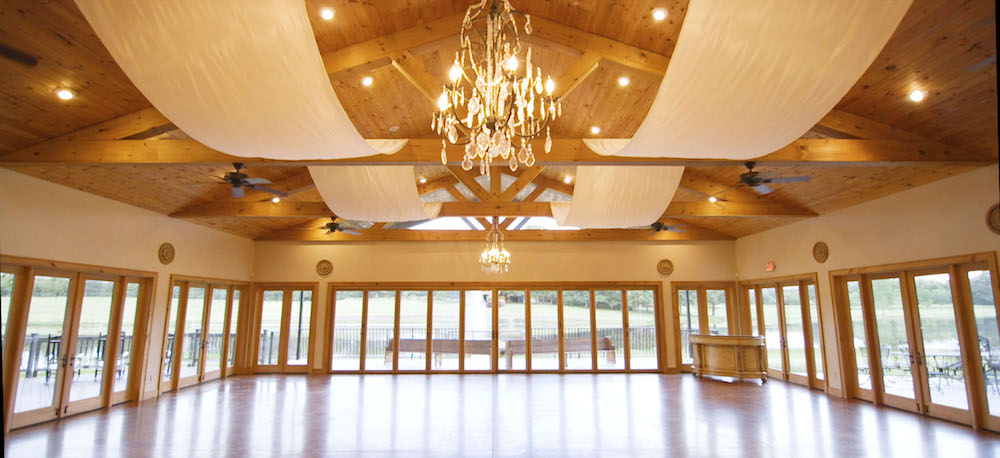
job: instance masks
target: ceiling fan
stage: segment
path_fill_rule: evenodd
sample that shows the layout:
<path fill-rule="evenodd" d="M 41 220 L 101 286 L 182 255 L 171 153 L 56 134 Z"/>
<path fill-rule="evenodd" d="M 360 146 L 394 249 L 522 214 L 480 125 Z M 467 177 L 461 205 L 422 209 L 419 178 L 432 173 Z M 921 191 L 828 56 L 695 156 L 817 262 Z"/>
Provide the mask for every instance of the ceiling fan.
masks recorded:
<path fill-rule="evenodd" d="M 753 160 L 745 163 L 749 171 L 740 175 L 739 180 L 739 186 L 745 185 L 749 187 L 759 194 L 765 195 L 774 191 L 768 184 L 773 183 L 784 183 L 805 182 L 812 179 L 808 176 L 799 176 L 779 177 L 773 172 L 756 172 L 752 169 L 757 165 Z"/>
<path fill-rule="evenodd" d="M 674 232 L 683 233 L 687 231 L 683 228 L 687 226 L 683 225 L 668 225 L 658 221 L 651 224 L 651 228 L 653 232 L 670 231 Z"/>
<path fill-rule="evenodd" d="M 229 184 L 232 188 L 232 196 L 236 198 L 241 198 L 245 196 L 245 189 L 249 189 L 262 191 L 274 194 L 280 197 L 285 197 L 289 194 L 261 185 L 271 183 L 271 181 L 265 178 L 250 178 L 247 174 L 240 172 L 243 167 L 243 163 L 232 163 L 236 170 L 233 172 L 227 172 L 224 177 L 220 177 L 222 184 Z"/>
<path fill-rule="evenodd" d="M 331 221 L 320 228 L 327 230 L 327 235 L 331 235 L 337 232 L 341 232 L 353 235 L 362 235 L 358 230 L 368 229 L 372 227 L 374 223 L 365 221 L 344 220 L 342 219 L 338 222 L 336 217 L 331 217 Z"/>

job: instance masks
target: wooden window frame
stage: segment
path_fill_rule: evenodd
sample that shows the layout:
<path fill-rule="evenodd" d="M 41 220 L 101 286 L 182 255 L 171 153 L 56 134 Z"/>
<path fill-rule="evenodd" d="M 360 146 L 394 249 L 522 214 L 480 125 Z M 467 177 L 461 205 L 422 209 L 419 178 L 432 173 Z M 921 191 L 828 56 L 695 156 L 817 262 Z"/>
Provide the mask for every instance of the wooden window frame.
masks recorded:
<path fill-rule="evenodd" d="M 740 322 L 737 300 L 735 293 L 737 282 L 715 281 L 679 281 L 671 283 L 671 293 L 673 304 L 671 314 L 673 322 L 674 340 L 674 352 L 679 372 L 692 372 L 691 365 L 683 363 L 682 348 L 681 326 L 679 304 L 679 290 L 697 290 L 699 333 L 708 328 L 707 303 L 707 290 L 726 290 L 726 316 L 729 335 L 739 335 L 732 332 Z"/>
<path fill-rule="evenodd" d="M 313 363 L 314 348 L 316 344 L 316 316 L 318 300 L 319 282 L 269 282 L 267 283 L 253 283 L 253 295 L 254 299 L 250 321 L 253 334 L 247 347 L 248 353 L 252 354 L 252 372 L 256 374 L 265 373 L 310 373 Z M 282 301 L 281 328 L 282 332 L 279 342 L 278 363 L 274 365 L 259 365 L 259 350 L 263 297 L 263 292 L 281 290 L 283 294 Z M 310 329 L 307 350 L 307 362 L 303 365 L 291 365 L 287 363 L 288 332 L 290 326 L 292 291 L 311 291 L 310 310 Z"/>

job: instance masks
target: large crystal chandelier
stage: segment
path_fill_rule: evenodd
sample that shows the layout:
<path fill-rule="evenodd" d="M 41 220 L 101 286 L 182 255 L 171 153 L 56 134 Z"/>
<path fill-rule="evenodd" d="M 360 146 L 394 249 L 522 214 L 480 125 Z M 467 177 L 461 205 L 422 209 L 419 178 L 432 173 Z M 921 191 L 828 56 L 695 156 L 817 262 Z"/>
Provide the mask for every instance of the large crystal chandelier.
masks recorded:
<path fill-rule="evenodd" d="M 461 45 L 449 74 L 450 82 L 446 84 L 438 102 L 439 111 L 433 114 L 432 127 L 442 138 L 441 162 L 447 165 L 446 142 L 466 146 L 462 164 L 463 170 L 471 170 L 478 159 L 481 174 L 488 174 L 493 161 L 506 160 L 511 170 L 516 170 L 519 163 L 529 167 L 536 163 L 530 140 L 545 133 L 544 149 L 547 154 L 552 149 L 548 123 L 561 115 L 561 100 L 553 95 L 555 81 L 547 77 L 543 80 L 541 69 L 532 65 L 529 46 L 521 63 L 519 56 L 522 50 L 515 16 L 524 17 L 523 30 L 528 35 L 532 30 L 529 16 L 512 8 L 508 0 L 482 0 L 467 10 L 460 33 Z"/>
<path fill-rule="evenodd" d="M 505 248 L 503 244 L 503 235 L 498 227 L 498 218 L 493 216 L 491 228 L 486 237 L 487 244 L 480 256 L 480 263 L 484 272 L 491 274 L 498 274 L 507 272 L 510 262 L 510 254 Z"/>

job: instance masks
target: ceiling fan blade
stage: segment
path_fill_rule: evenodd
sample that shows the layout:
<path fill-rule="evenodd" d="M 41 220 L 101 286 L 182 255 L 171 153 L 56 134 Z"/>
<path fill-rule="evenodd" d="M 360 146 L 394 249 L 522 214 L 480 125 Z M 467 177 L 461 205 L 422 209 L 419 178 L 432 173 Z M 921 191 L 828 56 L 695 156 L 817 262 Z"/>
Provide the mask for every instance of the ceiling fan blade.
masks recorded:
<path fill-rule="evenodd" d="M 245 196 L 245 191 L 243 187 L 241 186 L 233 186 L 232 189 L 232 196 L 236 198 L 241 198 Z"/>
<path fill-rule="evenodd" d="M 686 229 L 682 229 L 683 225 L 678 225 L 676 226 L 669 226 L 667 230 L 674 232 L 682 233 L 686 233 Z"/>
<path fill-rule="evenodd" d="M 762 172 L 759 172 L 757 176 L 756 177 L 757 179 L 766 180 L 771 178 L 777 175 L 777 172 L 771 171 L 766 171 Z"/>
<path fill-rule="evenodd" d="M 251 184 L 245 185 L 252 189 L 267 192 L 282 197 L 286 197 L 288 194 L 284 192 L 276 190 L 275 189 L 263 186 Z"/>
<path fill-rule="evenodd" d="M 789 177 L 778 177 L 768 180 L 768 182 L 773 183 L 787 183 L 802 182 L 806 182 L 811 180 L 811 176 L 793 176 Z"/>
<path fill-rule="evenodd" d="M 358 229 L 368 229 L 372 227 L 375 223 L 369 221 L 351 220 L 346 220 L 341 221 L 341 226 L 349 228 Z"/>
<path fill-rule="evenodd" d="M 350 229 L 341 229 L 341 232 L 357 236 L 360 236 L 361 234 L 360 232 Z"/>
<path fill-rule="evenodd" d="M 246 184 L 255 184 L 253 185 L 262 184 L 266 184 L 271 183 L 271 181 L 265 178 L 247 178 L 243 180 L 245 185 Z"/>
<path fill-rule="evenodd" d="M 768 186 L 764 184 L 762 184 L 755 186 L 751 186 L 752 189 L 756 192 L 761 195 L 765 195 L 770 193 L 774 190 Z"/>

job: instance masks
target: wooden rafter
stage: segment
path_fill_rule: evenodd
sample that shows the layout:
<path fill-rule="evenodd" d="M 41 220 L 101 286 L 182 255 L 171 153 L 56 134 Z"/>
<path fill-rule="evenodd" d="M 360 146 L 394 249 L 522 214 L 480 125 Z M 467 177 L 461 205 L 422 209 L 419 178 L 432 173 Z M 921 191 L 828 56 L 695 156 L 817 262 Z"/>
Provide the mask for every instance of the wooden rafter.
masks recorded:
<path fill-rule="evenodd" d="M 546 167 L 537 165 L 536 166 L 528 168 L 522 173 L 517 178 L 510 186 L 499 195 L 499 200 L 504 201 L 513 201 L 514 197 L 519 193 L 541 173 Z"/>
<path fill-rule="evenodd" d="M 329 242 L 386 241 L 481 241 L 483 231 L 457 230 L 441 230 L 435 231 L 392 229 L 365 230 L 358 235 L 339 233 L 329 234 L 319 228 L 326 220 L 317 220 L 292 228 L 277 231 L 258 238 L 256 240 L 275 240 Z M 731 240 L 731 237 L 710 231 L 702 231 L 694 228 L 683 233 L 668 231 L 655 232 L 645 229 L 582 230 L 574 231 L 530 230 L 512 230 L 505 233 L 505 241 L 656 241 Z"/>
<path fill-rule="evenodd" d="M 449 174 L 447 175 L 443 175 L 437 178 L 430 180 L 425 183 L 418 183 L 417 188 L 418 194 L 421 195 L 451 186 L 458 183 L 458 179 L 453 175 Z"/>
<path fill-rule="evenodd" d="M 423 23 L 419 25 L 337 50 L 325 53 L 322 56 L 327 73 L 332 74 L 387 58 L 394 54 L 405 52 L 420 46 L 454 37 L 456 46 L 458 45 L 458 32 L 465 14 L 457 14 L 432 21 Z"/>
<path fill-rule="evenodd" d="M 436 106 L 436 102 L 441 93 L 443 86 L 443 82 L 435 78 L 428 73 L 421 62 L 409 52 L 403 52 L 390 56 L 393 67 L 433 104 L 432 106 Z"/>
<path fill-rule="evenodd" d="M 600 63 L 600 56 L 593 52 L 587 51 L 562 75 L 556 80 L 557 86 L 555 92 L 556 97 L 564 98 L 581 85 L 583 81 L 596 71 Z"/>
<path fill-rule="evenodd" d="M 333 213 L 324 202 L 300 202 L 282 201 L 277 203 L 269 202 L 256 202 L 222 201 L 202 205 L 185 209 L 170 215 L 171 217 L 182 218 L 238 217 L 330 217 Z"/>
<path fill-rule="evenodd" d="M 462 169 L 461 167 L 453 166 L 448 166 L 447 168 L 451 174 L 463 184 L 481 201 L 493 200 L 490 192 L 485 189 L 476 181 L 471 173 Z"/>

